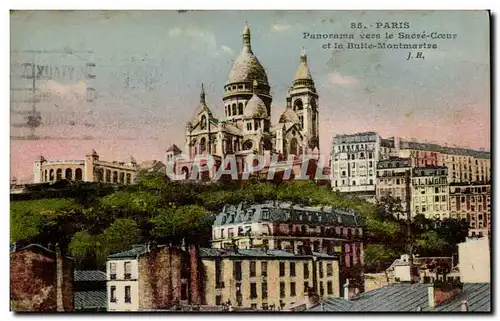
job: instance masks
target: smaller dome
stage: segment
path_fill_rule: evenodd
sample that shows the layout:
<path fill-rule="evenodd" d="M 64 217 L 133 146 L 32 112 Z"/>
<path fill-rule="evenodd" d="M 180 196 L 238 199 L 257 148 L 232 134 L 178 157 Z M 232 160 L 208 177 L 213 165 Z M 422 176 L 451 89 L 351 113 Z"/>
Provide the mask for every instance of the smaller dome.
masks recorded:
<path fill-rule="evenodd" d="M 244 115 L 245 117 L 260 118 L 264 118 L 268 117 L 267 108 L 265 104 L 261 98 L 257 95 L 254 93 L 252 97 L 248 102 L 245 108 Z"/>
<path fill-rule="evenodd" d="M 280 117 L 279 122 L 280 123 L 293 123 L 298 124 L 300 121 L 296 113 L 290 108 L 286 108 L 286 109 Z"/>

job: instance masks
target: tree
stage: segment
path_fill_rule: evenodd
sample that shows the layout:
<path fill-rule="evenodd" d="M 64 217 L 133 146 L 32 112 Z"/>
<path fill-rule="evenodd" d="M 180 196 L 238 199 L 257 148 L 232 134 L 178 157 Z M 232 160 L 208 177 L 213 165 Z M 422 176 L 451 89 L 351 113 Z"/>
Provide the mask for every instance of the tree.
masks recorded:
<path fill-rule="evenodd" d="M 127 218 L 121 218 L 123 219 L 118 219 L 105 230 L 102 235 L 102 241 L 104 244 L 107 253 L 109 253 L 126 250 L 131 248 L 135 244 L 139 243 L 140 239 L 140 230 L 137 224 L 134 220 Z"/>
<path fill-rule="evenodd" d="M 176 242 L 180 242 L 183 238 L 187 238 L 191 237 L 191 241 L 195 241 L 193 237 L 205 228 L 207 227 L 207 218 L 210 212 L 198 205 L 185 205 L 185 206 L 165 208 L 167 209 L 159 209 L 159 213 L 149 221 L 153 224 L 153 228 L 151 234 L 154 238 L 174 240 Z"/>
<path fill-rule="evenodd" d="M 389 248 L 384 245 L 378 244 L 372 244 L 364 249 L 364 254 L 365 272 L 371 272 L 376 273 L 384 271 L 398 256 Z"/>
<path fill-rule="evenodd" d="M 439 235 L 437 231 L 432 230 L 422 233 L 416 243 L 417 245 L 417 250 L 420 255 L 425 256 L 442 255 L 443 249 L 447 244 Z"/>

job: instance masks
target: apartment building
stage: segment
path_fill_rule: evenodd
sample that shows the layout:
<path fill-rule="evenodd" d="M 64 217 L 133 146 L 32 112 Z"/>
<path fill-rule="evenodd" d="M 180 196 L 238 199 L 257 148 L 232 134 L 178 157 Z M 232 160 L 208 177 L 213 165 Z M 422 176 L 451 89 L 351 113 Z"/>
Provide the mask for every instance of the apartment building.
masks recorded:
<path fill-rule="evenodd" d="M 244 249 L 227 250 L 221 249 L 200 249 L 200 257 L 206 273 L 206 280 L 204 284 L 206 304 L 211 305 L 230 304 L 236 309 L 249 308 L 253 310 L 286 310 L 306 297 L 310 293 L 317 293 L 320 298 L 336 297 L 340 296 L 339 269 L 338 259 L 332 255 L 317 253 L 311 253 L 311 255 L 298 255 L 280 250 Z"/>
<path fill-rule="evenodd" d="M 483 184 L 480 183 L 471 185 L 460 183 L 450 183 L 449 189 L 450 201 L 450 217 L 457 219 L 466 219 L 469 225 L 469 236 L 483 236 L 490 235 L 491 231 L 491 185 Z"/>
<path fill-rule="evenodd" d="M 375 194 L 376 168 L 376 164 L 381 157 L 380 153 L 381 139 L 377 133 L 373 132 L 364 132 L 348 135 L 336 135 L 333 140 L 331 165 L 332 181 L 332 188 L 341 192 L 354 192 L 364 195 L 368 198 L 374 198 Z"/>
<path fill-rule="evenodd" d="M 391 156 L 388 159 L 380 160 L 377 165 L 376 194 L 377 199 L 390 196 L 401 202 L 401 209 L 397 214 L 400 219 L 406 218 L 406 176 L 407 172 L 411 170 L 411 162 L 409 158 L 403 158 Z"/>
<path fill-rule="evenodd" d="M 268 202 L 261 204 L 227 206 L 217 216 L 212 228 L 212 248 L 220 248 L 233 249 L 235 246 L 240 249 L 265 248 L 272 250 L 282 250 L 300 255 L 309 255 L 314 252 L 336 255 L 339 259 L 340 271 L 340 276 L 342 284 L 348 279 L 353 283 L 363 283 L 362 277 L 364 260 L 363 249 L 363 234 L 361 218 L 359 214 L 351 210 L 334 207 L 310 207 L 296 206 L 288 203 L 274 202 Z"/>
<path fill-rule="evenodd" d="M 449 218 L 449 192 L 447 179 L 448 177 L 448 172 L 447 167 L 441 166 L 430 166 L 426 167 L 417 167 L 412 169 L 412 215 L 422 214 L 429 219 L 442 219 Z"/>
<path fill-rule="evenodd" d="M 177 303 L 186 305 L 190 304 L 201 305 L 203 301 L 203 294 L 201 289 L 202 271 L 199 261 L 199 249 L 195 246 L 191 246 L 187 249 L 176 247 L 141 244 L 135 246 L 129 250 L 113 254 L 108 256 L 106 276 L 107 282 L 108 311 L 141 311 L 163 309 Z"/>

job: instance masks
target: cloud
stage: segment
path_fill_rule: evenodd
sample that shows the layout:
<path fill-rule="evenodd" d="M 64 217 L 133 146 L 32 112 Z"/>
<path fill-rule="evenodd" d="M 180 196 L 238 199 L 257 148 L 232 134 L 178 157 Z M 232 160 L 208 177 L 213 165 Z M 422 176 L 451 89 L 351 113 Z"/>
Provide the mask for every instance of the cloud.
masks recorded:
<path fill-rule="evenodd" d="M 182 29 L 177 27 L 169 30 L 168 35 L 172 38 L 178 38 L 178 41 L 185 41 L 185 38 L 193 38 L 187 41 L 192 50 L 201 50 L 208 54 L 212 56 L 217 56 L 223 53 L 235 54 L 230 47 L 223 45 L 217 45 L 216 37 L 212 32 L 192 26 Z"/>
<path fill-rule="evenodd" d="M 287 24 L 275 24 L 271 26 L 271 30 L 277 32 L 279 32 L 287 30 L 291 28 L 291 25 Z"/>
<path fill-rule="evenodd" d="M 176 37 L 182 34 L 184 32 L 179 28 L 176 28 L 169 30 L 168 34 L 172 37 Z"/>
<path fill-rule="evenodd" d="M 350 76 L 345 76 L 340 74 L 336 72 L 333 72 L 328 74 L 328 79 L 329 83 L 337 85 L 346 86 L 350 86 L 354 85 L 358 82 L 357 78 Z"/>
<path fill-rule="evenodd" d="M 234 51 L 229 47 L 225 45 L 221 45 L 221 48 L 222 52 L 229 53 L 227 54 L 234 55 Z"/>

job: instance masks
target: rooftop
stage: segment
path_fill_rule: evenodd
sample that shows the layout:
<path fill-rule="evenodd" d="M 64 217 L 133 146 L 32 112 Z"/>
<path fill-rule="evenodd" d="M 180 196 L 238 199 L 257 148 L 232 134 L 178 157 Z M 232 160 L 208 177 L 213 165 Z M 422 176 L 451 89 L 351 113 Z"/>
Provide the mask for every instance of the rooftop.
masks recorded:
<path fill-rule="evenodd" d="M 248 205 L 244 204 L 234 205 L 224 207 L 223 211 L 218 214 L 213 226 L 216 226 L 243 223 L 270 222 L 301 222 L 311 224 L 322 224 L 326 223 L 344 226 L 361 226 L 361 218 L 359 214 L 352 210 L 338 207 L 326 206 L 321 207 L 319 206 L 313 207 L 297 206 L 284 202 L 264 202 L 266 203 Z"/>
<path fill-rule="evenodd" d="M 300 258 L 316 256 L 317 257 L 334 259 L 338 258 L 336 256 L 320 253 L 315 252 L 311 253 L 314 255 L 297 255 L 293 253 L 280 250 L 274 250 L 254 249 L 239 249 L 236 251 L 232 250 L 209 248 L 200 248 L 200 256 L 205 258 L 214 257 L 249 257 L 260 258 L 258 257 L 267 258 L 277 257 L 282 258 Z"/>
<path fill-rule="evenodd" d="M 82 291 L 74 291 L 74 306 L 76 310 L 95 309 L 107 309 L 107 292 L 105 288 L 104 290 Z"/>
<path fill-rule="evenodd" d="M 370 291 L 363 293 L 355 300 L 346 300 L 342 298 L 331 298 L 323 300 L 309 311 L 316 312 L 405 312 L 417 311 L 420 307 L 422 311 L 433 312 L 459 312 L 461 309 L 461 304 L 462 300 L 468 300 L 468 312 L 487 312 L 491 311 L 491 288 L 489 283 L 465 283 L 461 294 L 446 302 L 432 309 L 428 306 L 428 288 L 429 284 L 418 283 L 416 284 L 392 284 Z"/>
<path fill-rule="evenodd" d="M 106 281 L 106 273 L 102 271 L 96 270 L 74 270 L 74 281 L 78 282 L 93 281 Z"/>

